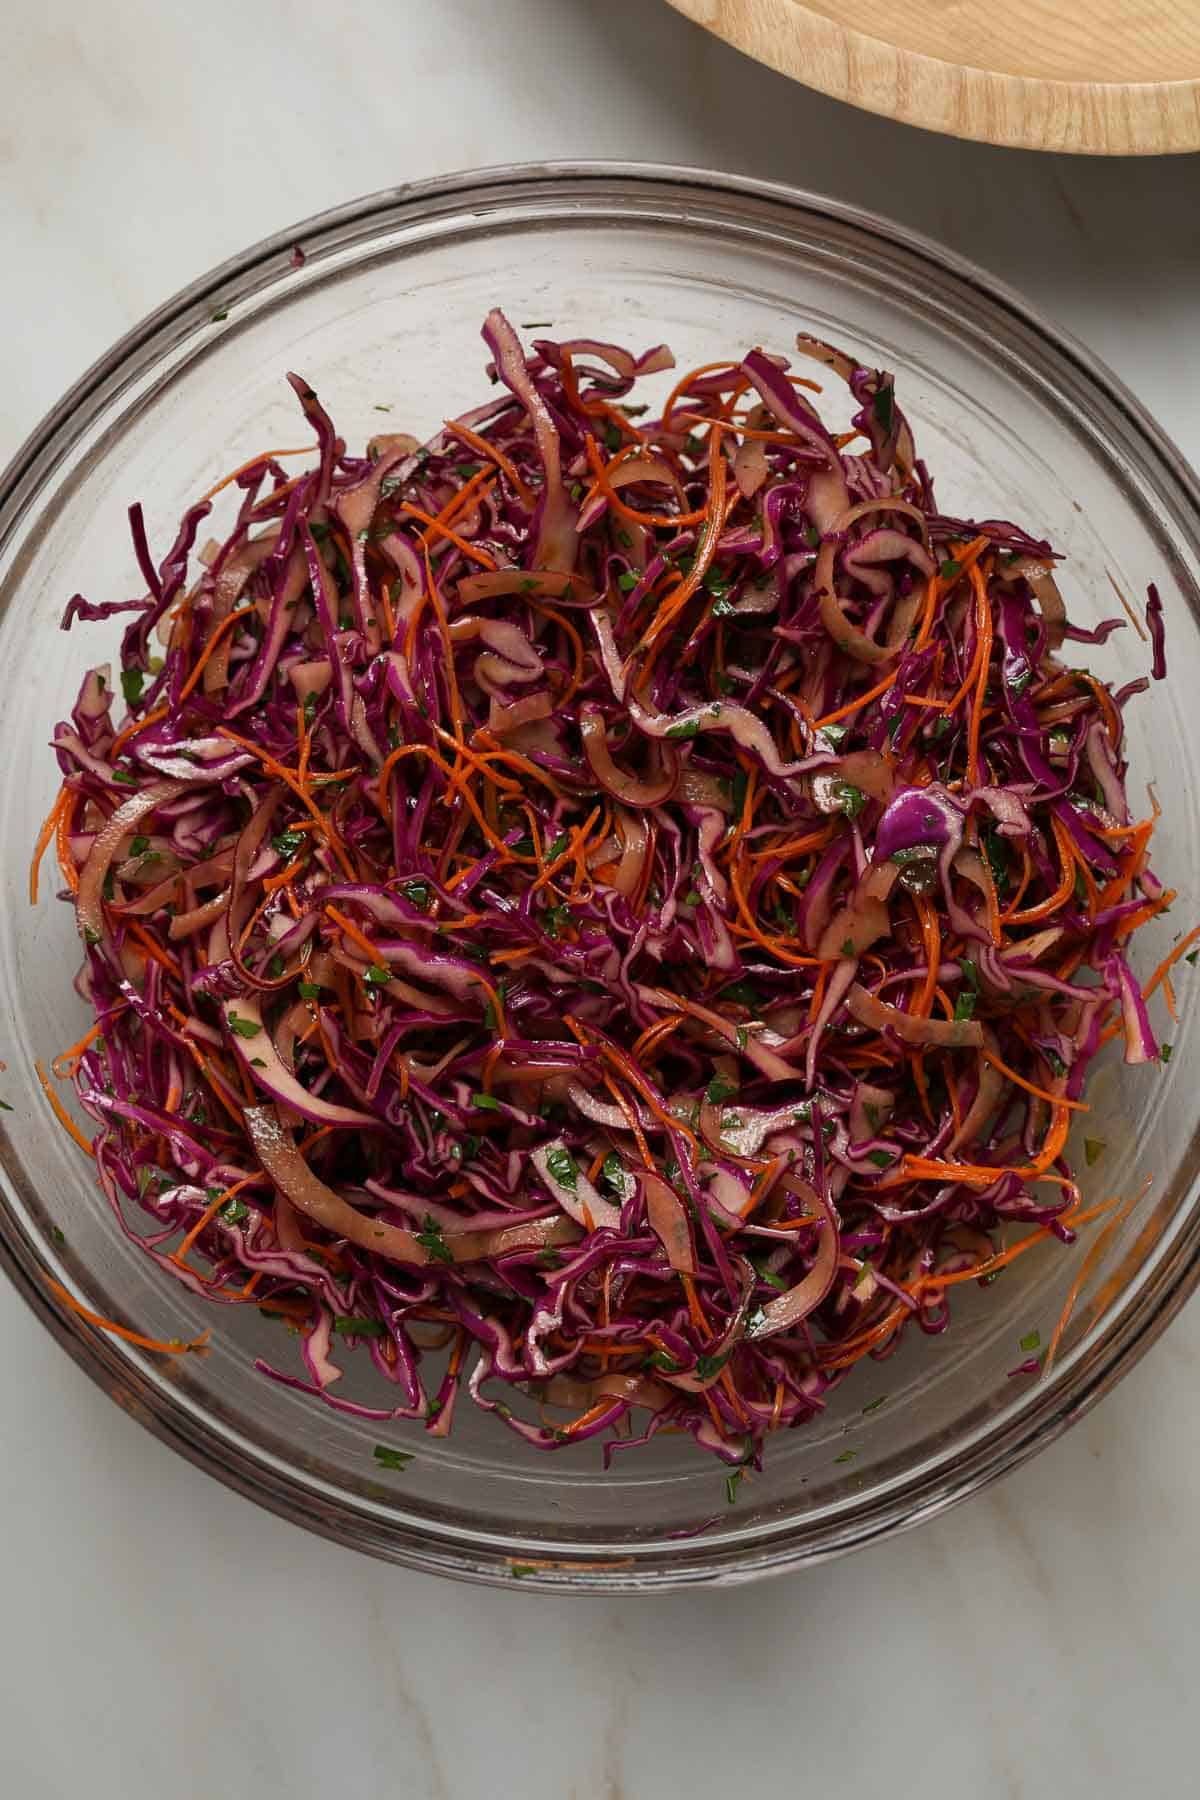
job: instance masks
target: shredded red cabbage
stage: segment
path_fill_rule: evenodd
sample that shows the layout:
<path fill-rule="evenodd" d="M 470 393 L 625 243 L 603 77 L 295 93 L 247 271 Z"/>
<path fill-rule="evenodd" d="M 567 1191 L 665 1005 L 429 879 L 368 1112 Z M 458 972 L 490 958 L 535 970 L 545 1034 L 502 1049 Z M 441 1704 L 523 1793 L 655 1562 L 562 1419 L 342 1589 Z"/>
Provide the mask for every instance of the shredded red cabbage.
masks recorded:
<path fill-rule="evenodd" d="M 1160 1054 L 1127 943 L 1170 899 L 1147 864 L 1150 828 L 1127 803 L 1120 703 L 1055 653 L 1069 632 L 1048 544 L 1008 523 L 942 516 L 889 377 L 806 337 L 800 349 L 849 384 L 854 413 L 834 436 L 785 360 L 758 351 L 687 374 L 655 412 L 626 400 L 636 381 L 673 365 L 663 346 L 638 357 L 605 342 L 538 339 L 528 355 L 499 311 L 484 326 L 497 393 L 426 442 L 386 433 L 352 455 L 306 382 L 290 378 L 317 441 L 307 467 L 262 455 L 190 510 L 156 566 L 139 507 L 129 514 L 146 594 L 97 606 L 75 595 L 63 625 L 132 611 L 121 649 L 122 718 L 107 666 L 93 671 L 53 741 L 64 783 L 51 817 L 86 951 L 80 984 L 96 1028 L 59 1062 L 97 1126 L 93 1152 L 107 1197 L 160 1267 L 216 1303 L 258 1307 L 300 1332 L 307 1375 L 264 1371 L 349 1411 L 449 1432 L 460 1390 L 543 1450 L 603 1434 L 607 1452 L 682 1428 L 731 1465 L 757 1463 L 769 1432 L 809 1421 L 855 1362 L 894 1351 L 905 1329 L 945 1330 L 952 1290 L 1085 1217 L 1064 1148 L 1092 1056 L 1115 1033 L 1134 1063 Z M 341 1397 L 340 1352 L 360 1346 L 397 1394 L 390 1410 Z M 228 535 L 193 549 L 220 491 L 240 497 Z M 1163 673 L 1162 606 L 1151 590 L 1154 676 Z"/>

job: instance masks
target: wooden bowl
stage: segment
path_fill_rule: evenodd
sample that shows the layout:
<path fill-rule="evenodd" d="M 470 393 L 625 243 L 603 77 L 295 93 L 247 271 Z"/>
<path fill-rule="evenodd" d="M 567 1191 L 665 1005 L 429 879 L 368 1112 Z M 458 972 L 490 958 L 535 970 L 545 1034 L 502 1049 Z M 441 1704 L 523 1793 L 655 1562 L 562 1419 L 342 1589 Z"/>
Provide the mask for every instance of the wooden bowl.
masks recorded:
<path fill-rule="evenodd" d="M 929 129 L 1008 146 L 1101 154 L 1152 154 L 1200 150 L 1200 0 L 668 0 L 675 9 L 757 60 L 834 98 Z"/>

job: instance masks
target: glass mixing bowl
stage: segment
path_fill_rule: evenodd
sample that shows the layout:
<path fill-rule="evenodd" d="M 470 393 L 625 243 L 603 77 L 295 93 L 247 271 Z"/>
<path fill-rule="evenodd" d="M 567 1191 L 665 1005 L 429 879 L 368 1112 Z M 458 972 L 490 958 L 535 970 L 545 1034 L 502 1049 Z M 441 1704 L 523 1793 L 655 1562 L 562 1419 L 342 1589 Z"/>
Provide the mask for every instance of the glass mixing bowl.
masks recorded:
<path fill-rule="evenodd" d="M 721 1470 L 686 1439 L 662 1436 L 603 1475 L 594 1444 L 544 1457 L 466 1406 L 446 1443 L 399 1425 L 388 1439 L 417 1453 L 403 1473 L 382 1471 L 371 1453 L 382 1432 L 269 1382 L 252 1368 L 258 1352 L 283 1362 L 295 1344 L 253 1310 L 209 1309 L 160 1275 L 114 1225 L 83 1155 L 55 1125 L 33 1071 L 81 1034 L 87 1015 L 71 984 L 78 953 L 73 918 L 44 878 L 42 904 L 29 908 L 25 874 L 31 845 L 57 785 L 48 739 L 87 665 L 116 650 L 120 623 L 59 632 L 64 603 L 77 588 L 98 601 L 140 591 L 124 509 L 141 499 L 153 545 L 165 546 L 184 507 L 223 472 L 263 448 L 305 441 L 284 372 L 303 371 L 353 443 L 386 426 L 424 433 L 486 391 L 479 328 L 487 308 L 639 347 L 667 340 L 684 366 L 759 344 L 787 352 L 801 327 L 897 373 L 897 388 L 949 513 L 1016 518 L 1068 554 L 1063 583 L 1072 615 L 1085 623 L 1115 609 L 1109 576 L 1131 597 L 1157 579 L 1166 603 L 1171 679 L 1129 708 L 1133 795 L 1153 779 L 1163 811 L 1155 864 L 1182 896 L 1143 955 L 1146 970 L 1192 921 L 1200 883 L 1200 710 L 1186 698 L 1200 671 L 1200 491 L 1174 448 L 1107 371 L 985 274 L 889 223 L 789 189 L 689 171 L 596 166 L 499 169 L 381 193 L 270 240 L 205 277 L 135 329 L 70 392 L 17 456 L 0 485 L 0 664 L 5 670 L 0 838 L 6 849 L 0 932 L 3 1082 L 0 1254 L 35 1313 L 114 1399 L 201 1468 L 286 1517 L 362 1549 L 435 1572 L 559 1588 L 639 1591 L 751 1577 L 843 1551 L 932 1516 L 1045 1445 L 1120 1377 L 1182 1303 L 1200 1271 L 1196 1112 L 1189 1063 L 1197 1013 L 1185 1007 L 1168 1067 L 1127 1070 L 1116 1056 L 1097 1072 L 1088 1129 L 1108 1146 L 1083 1179 L 1090 1199 L 1151 1187 L 1087 1274 L 1052 1373 L 1011 1376 L 1034 1329 L 1046 1343 L 1098 1225 L 1072 1249 L 1044 1241 L 986 1290 L 957 1288 L 949 1336 L 908 1335 L 898 1355 L 857 1369 L 818 1423 L 770 1443 L 766 1466 L 727 1507 Z M 45 1285 L 50 1273 L 95 1311 L 162 1339 L 213 1329 L 209 1355 L 159 1359 L 79 1322 Z M 1128 629 L 1085 657 L 1114 681 L 1146 672 L 1149 649 Z"/>

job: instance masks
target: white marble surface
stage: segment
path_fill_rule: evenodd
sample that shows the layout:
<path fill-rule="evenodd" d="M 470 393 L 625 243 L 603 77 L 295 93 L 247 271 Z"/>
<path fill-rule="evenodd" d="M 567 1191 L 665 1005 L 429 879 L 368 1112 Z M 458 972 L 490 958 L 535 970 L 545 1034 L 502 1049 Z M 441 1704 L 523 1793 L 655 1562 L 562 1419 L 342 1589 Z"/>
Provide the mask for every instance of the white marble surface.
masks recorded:
<path fill-rule="evenodd" d="M 454 1587 L 367 1562 L 280 1524 L 194 1473 L 113 1408 L 0 1288 L 0 1543 L 4 1544 L 5 1627 L 0 1637 L 0 1794 L 12 1800 L 136 1800 L 390 1794 L 409 1800 L 614 1800 L 856 1790 L 980 1800 L 1195 1792 L 1199 1311 L 1194 1307 L 1108 1401 L 1063 1442 L 991 1494 L 897 1545 L 759 1589 L 642 1603 L 575 1603 Z M 333 8 L 286 0 L 211 0 L 199 11 L 144 0 L 0 0 L 7 77 L 0 119 L 0 460 L 81 368 L 157 301 L 226 254 L 307 213 L 393 181 L 501 159 L 608 154 L 704 163 L 785 179 L 899 215 L 1000 272 L 1107 357 L 1192 455 L 1200 459 L 1200 160 L 1090 163 L 950 143 L 859 114 L 795 88 L 724 50 L 653 0 L 364 0 Z"/>

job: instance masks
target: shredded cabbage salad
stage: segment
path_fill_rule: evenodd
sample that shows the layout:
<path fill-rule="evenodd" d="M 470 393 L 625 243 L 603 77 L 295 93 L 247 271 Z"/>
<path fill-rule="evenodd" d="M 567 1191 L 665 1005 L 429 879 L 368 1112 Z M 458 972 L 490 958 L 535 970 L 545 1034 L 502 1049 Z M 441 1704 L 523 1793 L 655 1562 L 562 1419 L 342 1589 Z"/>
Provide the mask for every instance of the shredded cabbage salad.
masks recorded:
<path fill-rule="evenodd" d="M 1089 1221 L 1065 1149 L 1093 1056 L 1114 1035 L 1133 1064 L 1161 1056 L 1146 1005 L 1189 935 L 1143 989 L 1126 959 L 1130 938 L 1171 901 L 1147 860 L 1153 819 L 1133 817 L 1126 793 L 1122 711 L 1144 679 L 1117 693 L 1062 658 L 1064 640 L 1103 641 L 1067 622 L 1049 545 L 1012 524 L 943 516 L 888 376 L 803 336 L 808 368 L 849 388 L 847 429 L 831 436 L 808 395 L 818 384 L 761 349 L 689 371 L 654 408 L 627 400 L 638 380 L 673 368 L 671 351 L 536 336 L 528 352 L 496 311 L 484 324 L 494 395 L 423 442 L 388 430 L 352 454 L 308 384 L 290 377 L 315 446 L 254 457 L 190 509 L 157 563 L 138 505 L 128 515 L 145 592 L 122 602 L 70 601 L 63 625 L 127 614 L 117 684 L 98 666 L 52 739 L 63 782 L 37 850 L 54 838 L 81 936 L 92 1029 L 54 1065 L 97 1127 L 89 1148 L 115 1215 L 161 1269 L 218 1306 L 256 1307 L 298 1336 L 305 1374 L 261 1362 L 265 1374 L 350 1413 L 450 1433 L 461 1393 L 545 1451 L 603 1435 L 606 1459 L 665 1430 L 686 1431 L 736 1471 L 759 1464 L 768 1434 L 812 1420 L 854 1365 L 949 1325 L 953 1292 Z M 393 1389 L 393 1406 L 355 1402 L 342 1363 L 365 1355 Z M 1165 673 L 1161 605 L 1152 590 L 1145 625 L 1154 677 Z M 222 542 L 202 536 L 218 493 L 238 509 Z M 153 1339 L 85 1314 L 153 1350 L 197 1348 Z"/>

